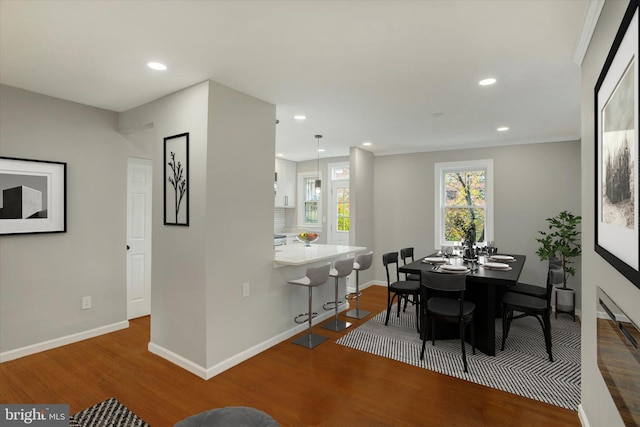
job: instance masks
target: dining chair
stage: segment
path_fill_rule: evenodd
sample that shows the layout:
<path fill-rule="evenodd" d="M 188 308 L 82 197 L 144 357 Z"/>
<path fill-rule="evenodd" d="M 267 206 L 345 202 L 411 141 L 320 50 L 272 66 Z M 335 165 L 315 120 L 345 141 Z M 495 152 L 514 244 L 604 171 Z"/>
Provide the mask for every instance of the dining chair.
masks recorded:
<path fill-rule="evenodd" d="M 535 285 L 518 282 L 513 286 L 508 287 L 507 291 L 535 297 L 545 299 L 547 294 L 546 287 Z M 548 269 L 547 271 L 554 269 L 558 269 L 562 270 L 561 264 L 557 258 L 553 259 L 549 259 Z M 562 276 L 560 276 L 560 282 L 552 284 L 556 285 L 562 283 Z"/>
<path fill-rule="evenodd" d="M 400 250 L 400 256 L 405 266 L 409 263 L 414 262 L 414 247 L 407 247 Z M 410 281 L 420 281 L 420 275 L 413 273 L 403 273 L 405 276 L 405 280 Z M 408 305 L 409 300 L 408 296 L 403 297 L 404 303 L 404 309 L 406 312 L 407 303 Z M 410 301 L 414 304 L 415 304 L 415 301 Z"/>
<path fill-rule="evenodd" d="M 398 268 L 398 252 L 383 253 L 383 264 L 386 271 L 388 291 L 388 304 L 386 316 L 385 325 L 388 325 L 391 308 L 395 299 L 397 302 L 397 316 L 400 317 L 400 307 L 403 297 L 412 296 L 416 306 L 416 329 L 420 332 L 419 317 L 420 302 L 419 297 L 420 281 L 400 281 L 400 274 Z M 395 268 L 395 280 L 393 280 L 393 271 Z"/>
<path fill-rule="evenodd" d="M 423 361 L 429 327 L 431 325 L 431 335 L 432 345 L 435 346 L 435 321 L 450 323 L 458 323 L 464 369 L 464 373 L 469 371 L 466 357 L 465 333 L 467 325 L 471 324 L 471 331 L 472 353 L 475 354 L 475 338 L 473 322 L 475 307 L 475 303 L 463 300 L 466 287 L 466 275 L 431 272 L 424 272 L 421 277 L 421 300 L 423 304 L 423 311 L 425 316 L 424 329 L 420 359 Z"/>
<path fill-rule="evenodd" d="M 513 292 L 506 292 L 502 299 L 502 339 L 501 350 L 503 351 L 505 347 L 505 342 L 509 332 L 512 321 L 521 318 L 531 316 L 536 318 L 542 327 L 546 348 L 548 355 L 549 361 L 553 363 L 552 349 L 550 316 L 551 318 L 551 295 L 554 284 L 561 280 L 563 273 L 562 269 L 554 268 L 548 270 L 546 289 L 546 294 L 544 299 L 528 295 L 520 294 Z M 513 314 L 518 311 L 518 315 Z"/>
<path fill-rule="evenodd" d="M 400 250 L 400 257 L 403 261 L 403 265 L 407 265 L 409 263 L 414 262 L 414 247 L 408 247 Z M 405 273 L 405 280 L 409 280 L 420 281 L 420 275 L 413 273 Z M 409 262 L 406 261 L 409 260 Z"/>

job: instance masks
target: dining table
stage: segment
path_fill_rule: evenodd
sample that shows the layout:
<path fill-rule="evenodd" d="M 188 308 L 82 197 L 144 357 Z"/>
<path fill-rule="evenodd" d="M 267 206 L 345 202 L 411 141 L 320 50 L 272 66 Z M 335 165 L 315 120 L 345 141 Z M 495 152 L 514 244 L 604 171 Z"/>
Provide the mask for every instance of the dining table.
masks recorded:
<path fill-rule="evenodd" d="M 475 308 L 473 324 L 475 337 L 475 347 L 487 355 L 495 357 L 496 351 L 495 345 L 496 319 L 501 317 L 501 303 L 502 297 L 509 287 L 515 285 L 518 281 L 526 260 L 526 256 L 509 254 L 514 259 L 507 262 L 500 259 L 500 263 L 506 263 L 508 268 L 501 269 L 485 268 L 484 262 L 493 260 L 486 257 L 481 257 L 475 269 L 462 273 L 454 273 L 441 271 L 440 263 L 429 263 L 424 260 L 440 256 L 437 254 L 431 254 L 426 257 L 419 258 L 415 261 L 398 268 L 398 272 L 410 274 L 421 274 L 428 271 L 435 271 L 444 274 L 466 274 L 466 287 L 464 299 L 475 303 Z M 436 329 L 445 333 L 436 333 L 436 339 L 459 337 L 458 328 L 441 328 L 439 325 Z M 470 264 L 460 256 L 452 256 L 445 261 L 451 265 L 465 266 Z M 466 334 L 466 340 L 470 343 L 470 334 Z M 497 254 L 493 256 L 505 257 L 505 254 Z M 423 328 L 421 333 L 431 333 Z M 423 317 L 421 324 L 425 325 Z M 427 306 L 421 302 L 421 306 Z M 424 312 L 420 315 L 424 317 Z"/>

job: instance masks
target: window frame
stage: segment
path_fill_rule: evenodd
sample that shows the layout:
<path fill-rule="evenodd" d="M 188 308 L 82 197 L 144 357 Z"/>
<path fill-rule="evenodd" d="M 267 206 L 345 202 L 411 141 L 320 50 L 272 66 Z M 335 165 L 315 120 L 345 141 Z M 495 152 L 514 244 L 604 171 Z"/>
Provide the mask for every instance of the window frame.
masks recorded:
<path fill-rule="evenodd" d="M 493 159 L 478 160 L 435 163 L 434 168 L 434 239 L 435 250 L 440 249 L 442 245 L 452 245 L 456 242 L 445 240 L 445 226 L 444 222 L 446 205 L 445 176 L 446 172 L 459 171 L 470 171 L 485 170 L 485 230 L 485 241 L 494 240 L 494 218 L 493 163 Z"/>
<path fill-rule="evenodd" d="M 333 191 L 333 183 L 336 181 L 345 181 L 349 183 L 349 213 L 351 209 L 351 197 L 350 180 L 350 162 L 337 162 L 335 163 L 328 163 L 328 176 L 330 181 L 331 189 Z M 329 202 L 328 208 L 331 210 L 336 207 L 335 218 L 333 212 L 328 212 L 328 218 L 332 220 L 330 226 L 330 230 L 332 230 L 333 226 L 338 226 L 337 221 L 339 218 L 337 211 L 337 205 L 338 203 L 335 195 L 331 193 L 329 197 L 328 204 Z M 334 178 L 334 170 L 339 168 L 345 169 L 349 169 L 349 178 L 342 178 L 338 179 Z M 341 233 L 350 233 L 350 215 L 348 216 L 344 216 L 341 218 L 349 218 L 349 231 L 338 230 L 334 230 Z M 336 223 L 333 222 L 334 219 Z"/>
<path fill-rule="evenodd" d="M 316 231 L 318 230 L 322 230 L 322 202 L 325 183 L 322 179 L 322 171 L 317 172 L 304 172 L 298 173 L 298 195 L 297 200 L 299 201 L 297 210 L 298 216 L 298 227 Z M 317 203 L 318 217 L 318 223 L 307 223 L 305 213 L 305 205 L 308 201 L 305 196 L 305 180 L 310 179 L 314 180 L 318 177 L 321 181 L 321 191 L 318 197 Z"/>

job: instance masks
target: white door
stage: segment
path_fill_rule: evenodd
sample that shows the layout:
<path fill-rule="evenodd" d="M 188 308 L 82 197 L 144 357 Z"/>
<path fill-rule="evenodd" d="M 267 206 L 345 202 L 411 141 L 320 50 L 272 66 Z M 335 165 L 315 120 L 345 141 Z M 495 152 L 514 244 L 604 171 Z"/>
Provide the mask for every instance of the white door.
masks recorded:
<path fill-rule="evenodd" d="M 330 222 L 331 244 L 338 245 L 349 245 L 349 240 L 350 219 L 349 216 L 350 209 L 349 184 L 349 180 L 333 180 L 331 183 L 331 192 L 329 218 Z"/>
<path fill-rule="evenodd" d="M 152 199 L 152 164 L 150 160 L 129 158 L 128 163 L 127 210 L 127 319 L 149 315 L 151 311 L 151 223 Z"/>

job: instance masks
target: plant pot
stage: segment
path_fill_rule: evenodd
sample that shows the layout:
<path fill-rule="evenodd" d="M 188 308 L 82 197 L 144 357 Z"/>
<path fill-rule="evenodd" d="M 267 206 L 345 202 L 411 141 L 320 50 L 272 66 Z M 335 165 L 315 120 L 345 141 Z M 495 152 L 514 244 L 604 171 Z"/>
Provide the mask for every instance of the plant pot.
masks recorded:
<path fill-rule="evenodd" d="M 570 288 L 555 287 L 555 305 L 556 319 L 558 314 L 559 313 L 567 313 L 573 315 L 575 320 L 575 289 Z"/>

